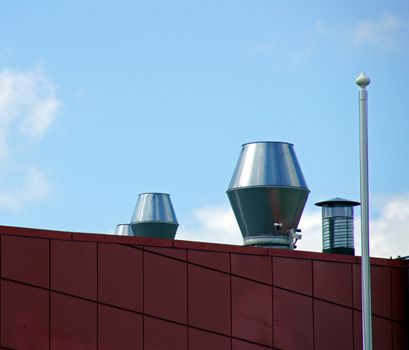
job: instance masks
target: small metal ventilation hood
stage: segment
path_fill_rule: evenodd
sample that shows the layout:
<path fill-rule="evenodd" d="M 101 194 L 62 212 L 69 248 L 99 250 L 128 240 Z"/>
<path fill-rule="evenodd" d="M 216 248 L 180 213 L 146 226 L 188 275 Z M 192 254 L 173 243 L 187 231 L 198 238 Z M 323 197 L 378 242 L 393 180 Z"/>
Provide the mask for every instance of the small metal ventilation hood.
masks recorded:
<path fill-rule="evenodd" d="M 159 238 L 174 239 L 179 225 L 176 216 L 169 194 L 163 193 L 150 192 L 139 194 L 133 215 L 131 221 L 131 225 L 134 235 L 144 237 Z"/>
<path fill-rule="evenodd" d="M 115 231 L 114 235 L 125 236 L 134 236 L 132 229 L 130 225 L 131 224 L 118 224 Z"/>

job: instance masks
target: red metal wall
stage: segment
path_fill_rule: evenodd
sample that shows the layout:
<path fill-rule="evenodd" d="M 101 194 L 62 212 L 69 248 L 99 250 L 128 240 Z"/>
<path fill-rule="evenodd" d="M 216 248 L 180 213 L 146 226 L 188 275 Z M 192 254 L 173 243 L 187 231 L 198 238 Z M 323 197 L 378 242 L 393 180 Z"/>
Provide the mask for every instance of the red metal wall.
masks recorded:
<path fill-rule="evenodd" d="M 104 349 L 239 350 L 292 349 L 340 350 L 361 348 L 360 275 L 359 258 L 346 256 L 187 242 L 45 231 L 0 226 L 1 242 L 1 277 L 0 296 L 1 302 L 0 341 L 2 349 Z M 404 261 L 372 259 L 372 284 L 374 349 L 408 349 L 408 263 Z"/>

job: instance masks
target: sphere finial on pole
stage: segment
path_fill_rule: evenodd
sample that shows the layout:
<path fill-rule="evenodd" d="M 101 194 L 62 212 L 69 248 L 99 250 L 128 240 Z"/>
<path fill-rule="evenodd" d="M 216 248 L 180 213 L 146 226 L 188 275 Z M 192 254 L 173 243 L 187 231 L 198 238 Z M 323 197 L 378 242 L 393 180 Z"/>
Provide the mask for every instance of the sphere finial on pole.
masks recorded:
<path fill-rule="evenodd" d="M 355 82 L 359 87 L 364 88 L 370 84 L 370 79 L 364 74 L 366 73 L 361 72 L 359 76 L 356 78 Z"/>

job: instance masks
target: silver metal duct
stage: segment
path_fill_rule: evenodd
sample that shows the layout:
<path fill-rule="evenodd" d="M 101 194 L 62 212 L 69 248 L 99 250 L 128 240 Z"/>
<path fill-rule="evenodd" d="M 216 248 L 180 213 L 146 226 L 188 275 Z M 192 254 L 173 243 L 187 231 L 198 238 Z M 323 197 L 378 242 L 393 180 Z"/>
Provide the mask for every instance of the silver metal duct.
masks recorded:
<path fill-rule="evenodd" d="M 127 236 L 132 236 L 134 235 L 131 227 L 130 224 L 118 224 L 115 231 L 114 235 Z"/>
<path fill-rule="evenodd" d="M 315 205 L 322 207 L 322 228 L 323 250 L 324 253 L 336 253 L 340 254 L 353 255 L 355 254 L 354 245 L 354 214 L 353 207 L 361 204 L 360 203 L 337 197 L 329 200 L 316 203 Z"/>
<path fill-rule="evenodd" d="M 139 195 L 131 221 L 131 226 L 135 236 L 158 238 L 174 239 L 179 225 L 173 208 L 169 194 L 165 193 L 141 193 Z"/>
<path fill-rule="evenodd" d="M 294 151 L 292 144 L 281 142 L 254 142 L 243 145 L 234 173 L 227 191 L 230 202 L 243 236 L 244 245 L 254 245 L 293 249 L 295 240 L 302 236 L 296 234 L 298 224 L 308 196 L 309 191 Z"/>

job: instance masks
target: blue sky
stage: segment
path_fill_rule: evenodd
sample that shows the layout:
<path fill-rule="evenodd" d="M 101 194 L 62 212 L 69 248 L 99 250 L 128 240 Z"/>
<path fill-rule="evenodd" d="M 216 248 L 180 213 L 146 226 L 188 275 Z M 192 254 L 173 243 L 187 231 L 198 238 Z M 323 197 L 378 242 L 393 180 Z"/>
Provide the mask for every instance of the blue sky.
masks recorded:
<path fill-rule="evenodd" d="M 79 231 L 111 232 L 118 223 L 129 222 L 139 192 L 154 191 L 170 193 L 180 224 L 178 238 L 240 243 L 240 236 L 225 193 L 243 142 L 263 140 L 287 141 L 293 144 L 311 192 L 300 227 L 305 233 L 299 249 L 320 250 L 320 213 L 314 202 L 338 196 L 359 201 L 358 87 L 353 82 L 362 70 L 373 80 L 369 87 L 370 187 L 374 255 L 409 255 L 409 240 L 405 234 L 409 223 L 408 137 L 409 123 L 407 79 L 409 75 L 409 5 L 406 0 L 384 1 L 305 2 L 291 1 L 158 1 L 81 2 L 77 1 L 51 2 L 3 1 L 0 7 L 0 224 Z"/>

